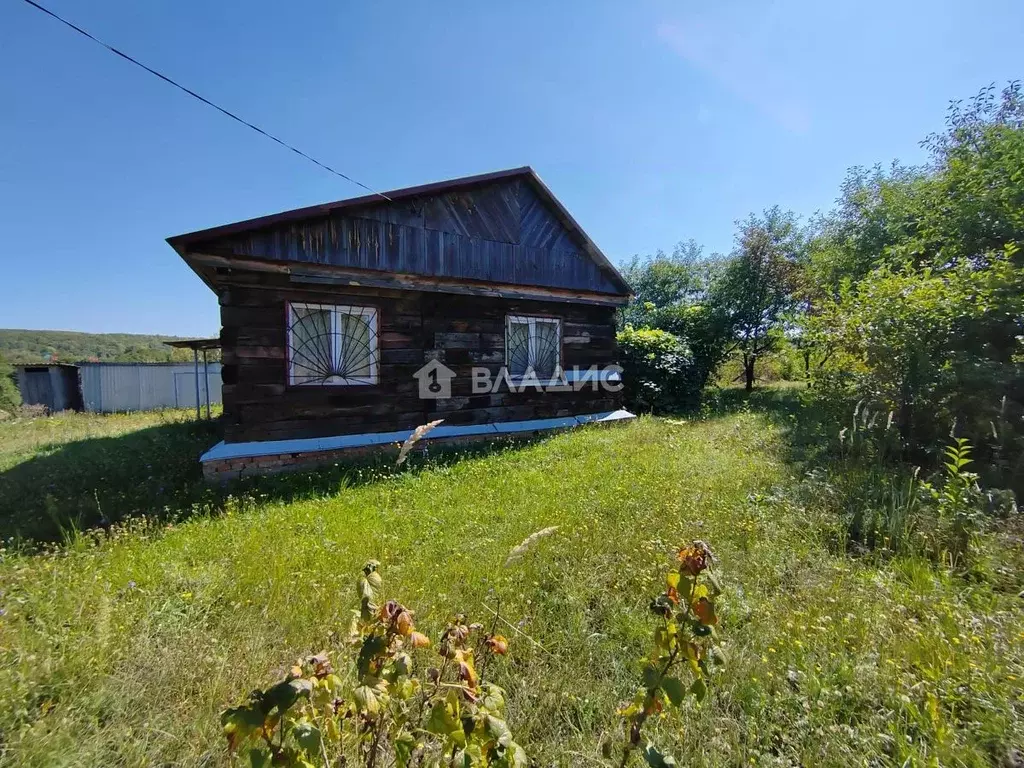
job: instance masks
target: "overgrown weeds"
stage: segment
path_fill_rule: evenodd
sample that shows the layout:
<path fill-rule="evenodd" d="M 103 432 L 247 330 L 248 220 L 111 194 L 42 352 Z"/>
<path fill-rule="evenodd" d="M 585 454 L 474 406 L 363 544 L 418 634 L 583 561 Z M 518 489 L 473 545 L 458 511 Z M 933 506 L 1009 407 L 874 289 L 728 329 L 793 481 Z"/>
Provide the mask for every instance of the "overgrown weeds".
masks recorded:
<path fill-rule="evenodd" d="M 464 610 L 489 626 L 500 595 L 499 631 L 513 643 L 510 660 L 487 665 L 486 679 L 505 691 L 505 719 L 523 750 L 543 765 L 600 765 L 602 739 L 622 745 L 628 734 L 615 708 L 635 695 L 638 673 L 650 654 L 651 619 L 647 597 L 664 589 L 664 564 L 676 542 L 696 536 L 715 545 L 723 591 L 715 610 L 729 664 L 718 671 L 702 703 L 688 696 L 672 717 L 648 717 L 642 735 L 681 764 L 714 765 L 985 764 L 1023 747 L 1024 711 L 1018 698 L 1024 662 L 1019 541 L 997 530 L 979 533 L 973 552 L 983 571 L 967 579 L 922 557 L 852 557 L 830 545 L 846 529 L 828 497 L 794 490 L 803 475 L 789 443 L 814 433 L 797 399 L 764 392 L 745 410 L 691 420 L 642 419 L 616 429 L 573 432 L 525 446 L 448 461 L 418 461 L 414 472 L 371 469 L 342 488 L 333 473 L 289 478 L 291 492 L 234 497 L 223 513 L 91 539 L 41 554 L 0 552 L 0 763 L 15 765 L 130 764 L 220 765 L 226 759 L 217 715 L 226 702 L 243 702 L 254 682 L 286 678 L 283 659 L 306 659 L 338 644 L 330 635 L 347 625 L 351 577 L 370 558 L 386 563 L 389 591 L 415 610 L 416 630 L 437 639 L 452 615 Z M 558 528 L 533 542 L 509 568 L 502 567 L 511 550 L 539 530 Z M 837 423 L 832 421 L 830 443 L 808 437 L 808 443 L 835 459 Z"/>
<path fill-rule="evenodd" d="M 326 651 L 293 664 L 284 679 L 265 690 L 254 691 L 245 704 L 225 710 L 220 717 L 231 754 L 242 751 L 253 766 L 288 766 L 295 768 L 316 765 L 347 764 L 349 758 L 368 768 L 392 764 L 401 767 L 450 765 L 526 768 L 529 760 L 504 720 L 505 691 L 485 679 L 488 661 L 508 652 L 508 641 L 493 628 L 485 633 L 483 623 L 469 623 L 462 614 L 450 618 L 436 646 L 437 664 L 420 673 L 414 665 L 413 654 L 421 659 L 432 641 L 415 628 L 412 611 L 395 600 L 379 597 L 383 582 L 377 561 L 366 562 L 356 584 L 360 608 L 354 612 L 346 643 L 357 650 L 354 671 L 335 670 Z"/>
<path fill-rule="evenodd" d="M 860 401 L 854 406 L 851 419 L 836 431 L 835 449 L 818 452 L 803 480 L 802 498 L 820 498 L 844 524 L 843 541 L 846 550 L 856 554 L 873 553 L 886 557 L 918 555 L 957 572 L 966 572 L 972 565 L 972 550 L 980 535 L 993 524 L 1014 517 L 1017 509 L 1013 492 L 1007 489 L 982 489 L 979 473 L 973 472 L 972 444 L 964 437 L 954 437 L 941 449 L 942 463 L 930 472 L 906 462 L 903 443 L 893 424 L 893 413 Z"/>

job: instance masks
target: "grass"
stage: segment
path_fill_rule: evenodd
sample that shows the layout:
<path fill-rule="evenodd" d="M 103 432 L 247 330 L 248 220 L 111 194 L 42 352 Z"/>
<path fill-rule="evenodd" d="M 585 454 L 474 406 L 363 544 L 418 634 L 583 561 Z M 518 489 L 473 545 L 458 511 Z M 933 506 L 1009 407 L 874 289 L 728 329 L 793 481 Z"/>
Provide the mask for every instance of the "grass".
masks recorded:
<path fill-rule="evenodd" d="M 954 577 L 918 559 L 852 559 L 837 545 L 837 520 L 798 491 L 803 473 L 793 461 L 799 411 L 791 399 L 764 413 L 738 395 L 707 420 L 644 419 L 620 428 L 577 431 L 527 445 L 461 457 L 435 457 L 401 473 L 375 464 L 251 486 L 168 524 L 129 525 L 99 543 L 73 535 L 65 546 L 36 554 L 8 548 L 0 563 L 0 759 L 11 765 L 226 764 L 217 713 L 275 677 L 299 654 L 337 646 L 332 633 L 344 630 L 354 604 L 354 573 L 369 557 L 381 561 L 386 593 L 417 609 L 417 625 L 433 635 L 451 612 L 463 610 L 482 620 L 498 596 L 503 615 L 543 647 L 514 634 L 510 660 L 496 668 L 497 682 L 508 689 L 510 727 L 539 765 L 603 765 L 598 740 L 619 727 L 614 708 L 633 693 L 652 624 L 645 605 L 662 588 L 658 577 L 680 543 L 701 537 L 717 552 L 725 589 L 720 612 L 729 664 L 702 705 L 688 703 L 681 714 L 650 723 L 648 735 L 687 765 L 991 764 L 1024 745 L 1024 636 L 1019 573 L 1007 574 L 1007 584 Z M 74 417 L 62 423 L 5 425 L 0 448 L 0 478 L 45 455 L 69 457 L 80 442 L 125 439 L 165 425 L 160 416 Z M 194 443 L 185 440 L 151 460 L 155 477 L 172 497 L 193 484 Z M 507 569 L 503 564 L 511 549 L 531 533 L 559 525 Z M 22 483 L 0 486 L 7 510 L 34 503 Z M 54 492 L 89 497 L 86 478 L 57 476 Z"/>
<path fill-rule="evenodd" d="M 195 420 L 193 410 L 183 409 L 128 414 L 62 413 L 53 416 L 0 420 L 0 540 L 58 541 L 75 531 L 113 523 L 142 514 L 170 521 L 199 511 L 210 512 L 220 508 L 220 495 L 204 485 L 196 456 L 216 441 L 216 422 Z"/>

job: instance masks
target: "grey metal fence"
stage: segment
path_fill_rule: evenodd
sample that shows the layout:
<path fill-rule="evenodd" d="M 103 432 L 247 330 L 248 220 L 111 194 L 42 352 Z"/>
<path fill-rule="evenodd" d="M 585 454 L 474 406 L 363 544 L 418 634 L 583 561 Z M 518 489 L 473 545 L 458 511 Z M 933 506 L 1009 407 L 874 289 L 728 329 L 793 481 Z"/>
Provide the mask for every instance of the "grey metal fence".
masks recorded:
<path fill-rule="evenodd" d="M 82 397 L 85 410 L 99 412 L 115 412 L 149 410 L 173 407 L 196 407 L 197 386 L 195 369 L 192 363 L 124 363 L 79 363 Z M 209 389 L 209 403 L 221 403 L 221 363 L 209 363 L 208 377 L 204 373 L 203 366 L 199 368 L 199 403 L 205 405 L 207 396 L 207 377 Z"/>

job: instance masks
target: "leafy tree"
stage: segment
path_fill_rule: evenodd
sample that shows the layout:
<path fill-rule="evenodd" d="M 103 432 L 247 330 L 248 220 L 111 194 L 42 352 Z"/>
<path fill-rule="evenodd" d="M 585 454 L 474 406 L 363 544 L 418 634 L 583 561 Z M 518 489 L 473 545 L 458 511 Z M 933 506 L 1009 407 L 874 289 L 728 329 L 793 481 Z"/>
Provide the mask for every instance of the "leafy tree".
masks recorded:
<path fill-rule="evenodd" d="M 11 412 L 20 406 L 22 402 L 21 395 L 15 380 L 15 369 L 2 357 L 0 357 L 0 411 Z"/>
<path fill-rule="evenodd" d="M 981 266 L 989 253 L 1001 253 L 1006 244 L 1024 242 L 1024 99 L 1019 82 L 1010 83 L 998 99 L 991 85 L 965 104 L 954 101 L 948 114 L 946 131 L 930 135 L 922 143 L 932 154 L 928 166 L 912 169 L 894 163 L 888 170 L 853 168 L 844 181 L 836 209 L 814 221 L 815 234 L 809 241 L 806 287 L 836 297 L 843 282 L 857 283 L 878 267 L 947 270 L 966 260 Z"/>
<path fill-rule="evenodd" d="M 688 304 L 699 301 L 706 295 L 708 284 L 708 272 L 707 261 L 703 255 L 703 248 L 692 240 L 678 243 L 670 255 L 660 251 L 652 257 L 635 256 L 622 272 L 634 294 L 634 299 L 624 312 L 625 324 L 644 325 L 645 314 L 650 312 L 651 304 L 655 308 L 664 308 Z"/>
<path fill-rule="evenodd" d="M 692 361 L 693 380 L 698 392 L 703 389 L 725 360 L 729 354 L 730 331 L 729 320 L 711 294 L 703 302 L 666 308 L 656 315 L 654 326 L 666 329 L 687 343 Z"/>
<path fill-rule="evenodd" d="M 927 181 L 927 176 L 919 169 L 909 168 L 894 162 L 887 170 L 878 164 L 872 168 L 854 167 L 849 170 L 841 186 L 836 209 L 829 213 L 815 218 L 809 227 L 807 248 L 799 288 L 802 296 L 811 302 L 827 295 L 836 296 L 844 282 L 862 280 L 871 270 L 884 264 L 896 265 L 903 258 L 887 261 L 892 249 L 915 235 L 917 221 L 922 213 L 917 210 L 920 189 Z"/>
<path fill-rule="evenodd" d="M 738 223 L 737 247 L 725 267 L 720 280 L 716 281 L 711 302 L 724 314 L 733 338 L 733 349 L 739 350 L 742 356 L 746 390 L 752 389 L 755 378 L 755 368 L 758 358 L 774 350 L 782 339 L 786 314 L 794 308 L 797 268 L 804 245 L 804 238 L 795 215 L 773 206 L 761 216 L 751 215 L 747 220 Z"/>
<path fill-rule="evenodd" d="M 966 103 L 953 102 L 948 113 L 945 131 L 931 135 L 921 144 L 933 154 L 930 169 L 932 176 L 918 238 L 910 243 L 911 248 L 929 254 L 932 267 L 943 269 L 967 261 L 980 265 L 985 264 L 989 254 L 1000 253 L 1008 243 L 1024 244 L 1024 100 L 1020 81 L 1013 81 L 997 96 L 994 85 L 986 87 Z M 1024 251 L 1018 251 L 1014 261 L 1019 266 L 1024 265 Z"/>
<path fill-rule="evenodd" d="M 721 272 L 723 260 L 715 255 L 707 257 L 700 246 L 691 240 L 677 245 L 671 254 L 660 252 L 647 258 L 635 257 L 622 272 L 634 293 L 634 299 L 622 312 L 622 325 L 663 330 L 679 338 L 688 350 L 691 363 L 689 385 L 699 392 L 724 359 L 729 341 L 728 328 L 724 317 L 712 300 L 713 287 Z"/>
<path fill-rule="evenodd" d="M 991 86 L 966 103 L 952 103 L 945 130 L 924 140 L 932 159 L 925 168 L 851 173 L 836 211 L 820 219 L 810 243 L 802 290 L 809 308 L 804 320 L 808 338 L 826 363 L 816 374 L 821 385 L 839 385 L 858 398 L 867 398 L 892 409 L 905 449 L 917 453 L 936 446 L 956 423 L 956 435 L 969 437 L 978 455 L 1019 485 L 1024 472 L 1024 183 L 1024 101 L 1019 83 L 1011 83 L 999 97 Z"/>
<path fill-rule="evenodd" d="M 132 334 L 95 334 L 67 331 L 0 329 L 0 353 L 14 364 L 30 364 L 46 362 L 58 362 L 72 363 L 85 361 L 136 362 L 192 362 L 192 350 L 168 347 L 164 342 L 179 337 Z M 211 359 L 219 359 L 219 349 L 208 353 Z"/>

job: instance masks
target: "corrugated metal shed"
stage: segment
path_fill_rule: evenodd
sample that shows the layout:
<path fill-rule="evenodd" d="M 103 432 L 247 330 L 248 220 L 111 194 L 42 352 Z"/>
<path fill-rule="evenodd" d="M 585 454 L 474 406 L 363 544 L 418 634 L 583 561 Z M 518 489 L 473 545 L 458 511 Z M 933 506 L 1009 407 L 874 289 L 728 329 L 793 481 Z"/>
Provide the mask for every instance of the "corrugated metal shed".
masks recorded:
<path fill-rule="evenodd" d="M 54 364 L 27 365 L 17 366 L 17 383 L 25 405 L 43 405 L 51 412 L 58 412 L 66 410 L 80 410 L 82 407 L 77 367 L 73 365 Z"/>
<path fill-rule="evenodd" d="M 174 407 L 197 407 L 196 396 L 197 392 L 195 367 L 190 363 L 79 363 L 83 399 L 85 410 L 99 412 L 116 412 L 149 410 Z M 221 363 L 210 363 L 209 368 L 209 398 L 211 403 L 221 403 Z M 206 378 L 200 368 L 198 387 L 200 404 L 206 401 Z"/>

